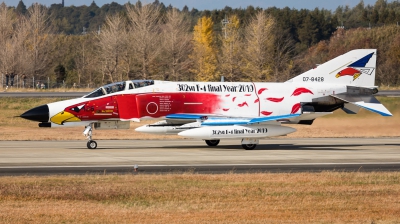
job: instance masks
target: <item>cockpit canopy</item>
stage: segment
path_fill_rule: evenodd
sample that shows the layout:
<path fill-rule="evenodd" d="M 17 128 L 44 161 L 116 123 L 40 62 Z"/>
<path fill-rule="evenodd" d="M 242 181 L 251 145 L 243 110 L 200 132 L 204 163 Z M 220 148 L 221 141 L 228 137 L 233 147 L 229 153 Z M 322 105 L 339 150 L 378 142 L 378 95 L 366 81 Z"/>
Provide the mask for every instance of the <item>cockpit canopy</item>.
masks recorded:
<path fill-rule="evenodd" d="M 127 90 L 140 88 L 145 86 L 154 85 L 154 80 L 127 80 L 129 81 L 118 82 L 105 85 L 95 90 L 87 95 L 83 96 L 85 98 L 92 98 L 110 94 L 113 93 Z"/>

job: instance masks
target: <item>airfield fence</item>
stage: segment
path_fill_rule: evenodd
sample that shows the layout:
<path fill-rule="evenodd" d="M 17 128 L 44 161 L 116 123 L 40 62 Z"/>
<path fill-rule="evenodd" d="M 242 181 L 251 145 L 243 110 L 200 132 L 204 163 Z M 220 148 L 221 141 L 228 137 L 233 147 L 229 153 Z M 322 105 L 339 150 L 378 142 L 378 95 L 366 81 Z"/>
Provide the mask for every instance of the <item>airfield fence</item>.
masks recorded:
<path fill-rule="evenodd" d="M 31 77 L 29 78 L 25 76 L 19 75 L 11 76 L 11 75 L 7 77 L 5 74 L 1 74 L 0 79 L 0 83 L 1 87 L 0 88 L 7 89 L 15 89 L 13 88 L 22 89 L 39 89 L 46 90 L 44 89 L 65 88 L 88 88 L 85 86 L 80 86 L 74 83 L 75 84 L 68 84 L 64 82 L 61 83 L 53 81 L 53 83 L 49 77 L 45 78 L 39 78 Z"/>

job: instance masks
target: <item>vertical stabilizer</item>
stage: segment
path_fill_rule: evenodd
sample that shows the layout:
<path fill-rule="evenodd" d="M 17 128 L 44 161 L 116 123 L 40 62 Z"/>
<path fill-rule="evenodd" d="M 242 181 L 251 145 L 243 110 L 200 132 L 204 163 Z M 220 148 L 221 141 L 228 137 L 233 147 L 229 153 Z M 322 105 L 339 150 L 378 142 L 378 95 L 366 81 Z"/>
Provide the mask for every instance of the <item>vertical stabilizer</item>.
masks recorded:
<path fill-rule="evenodd" d="M 374 86 L 375 82 L 376 61 L 377 53 L 376 49 L 357 49 L 337 57 L 319 66 L 289 80 L 287 82 L 319 83 L 336 84 L 342 84 L 352 86 L 359 86 L 370 87 Z"/>

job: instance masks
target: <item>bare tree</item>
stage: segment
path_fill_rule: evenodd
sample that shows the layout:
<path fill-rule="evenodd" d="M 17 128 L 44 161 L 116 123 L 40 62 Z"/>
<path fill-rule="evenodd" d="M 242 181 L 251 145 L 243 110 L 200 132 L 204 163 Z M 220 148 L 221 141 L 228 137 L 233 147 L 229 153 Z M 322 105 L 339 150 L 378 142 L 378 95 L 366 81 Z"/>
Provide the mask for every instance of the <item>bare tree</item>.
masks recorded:
<path fill-rule="evenodd" d="M 97 70 L 95 69 L 91 70 L 92 65 L 97 63 L 99 57 L 95 55 L 96 50 L 96 45 L 99 45 L 94 36 L 96 34 L 88 34 L 81 36 L 77 39 L 78 41 L 75 46 L 75 56 L 74 58 L 78 81 L 77 82 L 80 87 L 83 79 L 88 85 L 92 84 L 93 80 L 93 73 Z"/>
<path fill-rule="evenodd" d="M 122 80 L 122 76 L 121 60 L 127 47 L 127 34 L 126 21 L 119 15 L 113 15 L 106 18 L 105 26 L 103 27 L 102 31 L 98 36 L 98 41 L 100 53 L 99 55 L 102 65 L 101 69 L 103 72 L 103 78 L 102 82 L 104 82 L 104 75 L 107 75 L 110 82 L 113 82 L 117 80 Z"/>
<path fill-rule="evenodd" d="M 0 48 L 2 49 L 0 52 L 0 72 L 4 74 L 14 72 L 17 66 L 17 60 L 16 56 L 17 50 L 17 43 L 14 29 L 16 25 L 16 21 L 14 12 L 6 6 L 4 2 L 0 4 Z"/>
<path fill-rule="evenodd" d="M 276 32 L 276 36 L 274 46 L 274 51 L 272 59 L 272 66 L 274 71 L 273 74 L 273 80 L 275 82 L 288 80 L 290 78 L 290 74 L 293 68 L 293 62 L 292 57 L 294 53 L 295 48 L 293 39 L 285 32 Z"/>
<path fill-rule="evenodd" d="M 141 77 L 144 79 L 148 79 L 151 74 L 151 66 L 155 66 L 155 60 L 161 51 L 160 42 L 160 8 L 152 4 L 131 6 L 127 4 L 126 6 L 128 15 L 130 22 L 130 36 L 132 39 L 130 44 L 133 48 L 137 57 L 138 62 L 141 68 Z"/>
<path fill-rule="evenodd" d="M 51 53 L 53 45 L 53 41 L 56 39 L 52 37 L 52 30 L 49 21 L 50 17 L 49 17 L 47 12 L 47 8 L 35 2 L 28 10 L 28 18 L 22 18 L 18 32 L 18 38 L 23 45 L 23 49 L 20 55 L 20 62 L 23 61 L 26 63 L 21 64 L 25 73 L 35 75 L 42 75 L 51 66 L 52 58 Z"/>
<path fill-rule="evenodd" d="M 240 33 L 239 18 L 235 15 L 229 17 L 227 23 L 224 28 L 223 33 L 219 37 L 222 43 L 219 57 L 220 69 L 222 73 L 225 77 L 227 81 L 238 81 L 242 79 L 241 75 L 242 57 L 243 42 Z"/>
<path fill-rule="evenodd" d="M 270 63 L 273 56 L 274 48 L 273 44 L 275 39 L 274 33 L 275 25 L 275 21 L 270 15 L 266 15 L 262 10 L 255 15 L 249 23 L 246 28 L 246 36 L 245 40 L 246 44 L 245 49 L 245 61 L 246 65 L 244 69 L 245 74 L 249 76 L 248 79 L 251 80 L 265 81 L 270 80 L 271 75 L 273 71 Z"/>
<path fill-rule="evenodd" d="M 167 13 L 166 18 L 166 23 L 162 31 L 163 51 L 162 56 L 162 60 L 164 61 L 166 69 L 166 75 L 165 79 L 171 79 L 177 81 L 182 79 L 182 75 L 188 71 L 191 64 L 189 57 L 189 55 L 192 49 L 192 43 L 191 45 L 192 35 L 189 33 L 190 29 L 190 21 L 185 15 L 174 8 Z"/>

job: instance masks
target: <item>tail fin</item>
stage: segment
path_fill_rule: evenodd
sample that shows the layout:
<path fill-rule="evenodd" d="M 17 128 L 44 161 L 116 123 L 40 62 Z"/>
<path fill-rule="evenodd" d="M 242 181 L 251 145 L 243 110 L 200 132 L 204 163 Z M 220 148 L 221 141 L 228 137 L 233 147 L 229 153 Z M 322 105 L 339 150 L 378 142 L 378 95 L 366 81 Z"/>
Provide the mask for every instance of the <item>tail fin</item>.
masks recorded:
<path fill-rule="evenodd" d="M 376 58 L 377 56 L 376 49 L 359 49 L 350 51 L 327 62 L 319 66 L 289 80 L 286 82 L 302 82 L 306 83 L 319 82 L 333 84 L 341 84 L 353 86 L 357 86 L 370 87 L 374 86 L 375 82 Z"/>

